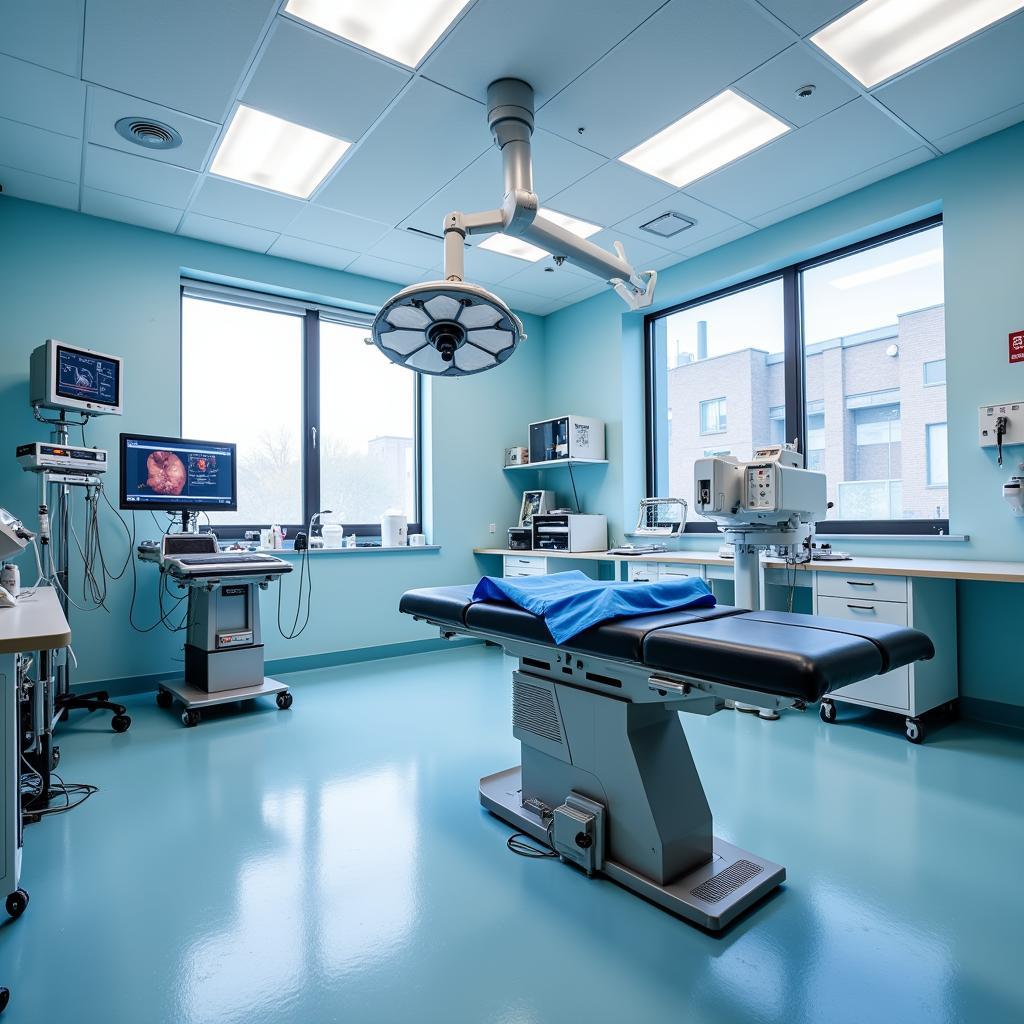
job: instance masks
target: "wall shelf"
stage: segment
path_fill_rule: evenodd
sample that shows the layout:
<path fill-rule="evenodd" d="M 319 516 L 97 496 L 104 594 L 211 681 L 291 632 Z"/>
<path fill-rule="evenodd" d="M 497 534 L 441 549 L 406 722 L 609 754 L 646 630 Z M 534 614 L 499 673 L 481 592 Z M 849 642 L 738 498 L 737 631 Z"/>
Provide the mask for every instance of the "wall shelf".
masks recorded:
<path fill-rule="evenodd" d="M 564 458 L 503 467 L 506 471 L 555 468 L 566 466 L 591 465 L 608 465 L 608 459 Z"/>

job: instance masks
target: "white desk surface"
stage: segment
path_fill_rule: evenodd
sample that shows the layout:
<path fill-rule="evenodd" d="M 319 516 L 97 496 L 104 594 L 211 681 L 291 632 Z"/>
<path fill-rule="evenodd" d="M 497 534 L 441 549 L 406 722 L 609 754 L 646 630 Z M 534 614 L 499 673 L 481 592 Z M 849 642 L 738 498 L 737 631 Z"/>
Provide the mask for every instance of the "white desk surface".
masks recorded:
<path fill-rule="evenodd" d="M 41 586 L 32 593 L 18 599 L 17 606 L 13 608 L 0 607 L 0 654 L 6 654 L 63 648 L 71 642 L 71 631 L 55 590 L 50 587 Z"/>
<path fill-rule="evenodd" d="M 873 557 L 858 556 L 846 561 L 801 563 L 796 566 L 797 570 L 855 574 L 870 574 L 1001 582 L 1024 583 L 1024 563 L 995 561 Z M 612 562 L 649 562 L 733 566 L 733 560 L 722 558 L 714 552 L 663 552 L 654 554 L 631 556 L 616 556 L 601 552 L 575 552 L 527 551 L 496 548 L 475 548 L 474 553 L 479 555 L 512 556 L 539 556 Z M 783 559 L 769 558 L 763 562 L 769 568 L 787 568 L 787 563 Z"/>

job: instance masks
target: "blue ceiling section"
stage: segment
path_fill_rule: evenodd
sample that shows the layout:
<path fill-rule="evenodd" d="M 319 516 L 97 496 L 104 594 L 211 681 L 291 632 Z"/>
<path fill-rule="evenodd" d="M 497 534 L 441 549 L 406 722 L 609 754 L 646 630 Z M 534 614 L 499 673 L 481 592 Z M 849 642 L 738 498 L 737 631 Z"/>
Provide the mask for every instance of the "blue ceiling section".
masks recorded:
<path fill-rule="evenodd" d="M 608 248 L 619 239 L 638 266 L 660 269 L 1024 120 L 1024 14 L 1016 14 L 869 92 L 808 42 L 814 31 L 856 5 L 855 0 L 637 0 L 474 0 L 413 71 L 282 14 L 283 0 L 49 0 L 45 3 L 0 0 L 0 184 L 8 195 L 406 284 L 441 274 L 442 246 L 436 234 L 446 213 L 496 207 L 502 199 L 501 163 L 487 131 L 484 102 L 488 81 L 506 75 L 528 79 L 536 90 L 535 185 L 543 205 L 602 227 L 593 241 Z M 783 119 L 793 130 L 754 153 L 680 190 L 619 163 L 618 156 L 728 87 Z M 226 125 L 240 102 L 351 142 L 350 150 L 307 202 L 216 177 L 208 169 Z M 546 259 L 533 264 L 481 248 L 474 237 L 466 252 L 467 274 L 527 312 L 548 313 L 606 287 L 589 275 Z M 178 148 L 152 152 L 122 138 L 113 127 L 122 116 L 155 119 L 175 127 L 183 139 Z M 640 227 L 670 209 L 694 221 L 694 227 L 666 240 Z M 807 83 L 816 86 L 809 97 L 796 94 Z"/>

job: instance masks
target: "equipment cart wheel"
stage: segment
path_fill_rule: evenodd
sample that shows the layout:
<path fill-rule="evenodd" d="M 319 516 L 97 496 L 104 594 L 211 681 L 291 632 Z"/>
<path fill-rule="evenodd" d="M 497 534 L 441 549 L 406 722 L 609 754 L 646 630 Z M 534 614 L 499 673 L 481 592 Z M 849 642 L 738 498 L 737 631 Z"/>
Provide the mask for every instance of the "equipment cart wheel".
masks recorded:
<path fill-rule="evenodd" d="M 173 700 L 172 694 L 168 690 L 158 689 L 156 696 L 156 702 L 159 707 L 164 709 L 168 709 L 172 706 Z"/>
<path fill-rule="evenodd" d="M 9 1002 L 10 995 L 9 990 L 5 987 L 0 987 L 0 1013 L 2 1013 L 6 1008 Z"/>
<path fill-rule="evenodd" d="M 129 728 L 132 721 L 131 717 L 126 714 L 115 714 L 111 720 L 111 726 L 114 731 L 118 733 L 126 732 Z"/>
<path fill-rule="evenodd" d="M 16 918 L 20 917 L 27 907 L 29 902 L 29 894 L 23 889 L 19 888 L 8 895 L 5 904 L 7 912 L 12 918 Z"/>
<path fill-rule="evenodd" d="M 187 708 L 182 712 L 181 719 L 184 725 L 190 728 L 196 726 L 200 720 L 200 713 L 197 709 L 191 708 Z"/>
<path fill-rule="evenodd" d="M 920 719 L 907 717 L 905 721 L 905 730 L 908 741 L 915 744 L 920 744 L 924 738 L 924 726 Z"/>
<path fill-rule="evenodd" d="M 56 770 L 60 763 L 60 748 L 56 745 L 52 747 L 50 759 L 50 772 Z"/>
<path fill-rule="evenodd" d="M 835 704 L 831 701 L 827 700 L 822 700 L 819 706 L 819 717 L 824 723 L 835 724 L 837 716 Z"/>
<path fill-rule="evenodd" d="M 276 695 L 276 702 L 279 709 L 286 710 L 292 706 L 293 698 L 289 691 L 284 691 Z"/>

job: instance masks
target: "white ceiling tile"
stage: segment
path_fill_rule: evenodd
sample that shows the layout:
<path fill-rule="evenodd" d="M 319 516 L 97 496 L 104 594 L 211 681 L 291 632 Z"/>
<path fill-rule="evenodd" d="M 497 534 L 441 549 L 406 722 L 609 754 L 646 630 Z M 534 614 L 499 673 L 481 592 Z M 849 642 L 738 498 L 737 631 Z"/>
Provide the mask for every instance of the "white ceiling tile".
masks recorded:
<path fill-rule="evenodd" d="M 80 174 L 81 152 L 81 141 L 0 117 L 0 159 L 6 165 L 25 171 L 71 182 L 78 182 Z"/>
<path fill-rule="evenodd" d="M 406 263 L 413 266 L 428 267 L 440 263 L 443 255 L 443 241 L 429 238 L 404 229 L 395 229 L 389 231 L 366 249 L 368 254 L 380 258 Z"/>
<path fill-rule="evenodd" d="M 678 119 L 790 44 L 793 36 L 766 13 L 745 0 L 718 0 L 713 4 L 673 1 L 665 5 L 624 41 L 582 75 L 538 112 L 538 125 L 608 156 L 615 158 Z M 576 132 L 581 125 L 586 129 L 581 137 Z"/>
<path fill-rule="evenodd" d="M 664 182 L 644 174 L 617 161 L 610 161 L 584 178 L 550 198 L 549 205 L 559 211 L 603 226 L 616 223 L 672 195 L 675 190 Z"/>
<path fill-rule="evenodd" d="M 174 165 L 93 145 L 86 145 L 86 151 L 83 184 L 91 188 L 181 210 L 185 207 L 198 177 L 196 173 Z"/>
<path fill-rule="evenodd" d="M 862 0 L 758 0 L 761 5 L 773 13 L 801 35 L 807 35 L 823 25 L 833 20 L 846 11 L 859 4 Z"/>
<path fill-rule="evenodd" d="M 350 151 L 333 177 L 316 193 L 315 200 L 327 206 L 391 224 L 401 221 L 486 149 L 490 142 L 483 106 L 424 79 L 416 79 L 368 136 Z"/>
<path fill-rule="evenodd" d="M 934 141 L 1007 110 L 1024 102 L 1024 70 L 1021 65 L 1021 54 L 1024 50 L 1024 14 L 1020 14 L 996 25 L 875 91 L 874 95 L 927 139 Z"/>
<path fill-rule="evenodd" d="M 1010 108 L 997 115 L 935 140 L 937 147 L 945 153 L 952 151 L 988 135 L 1012 126 L 1024 120 L 1024 103 Z"/>
<path fill-rule="evenodd" d="M 82 138 L 85 102 L 85 85 L 79 80 L 27 62 L 0 55 L 0 116 L 77 138 Z"/>
<path fill-rule="evenodd" d="M 678 191 L 615 225 L 613 230 L 628 237 L 649 241 L 665 250 L 678 253 L 693 247 L 699 241 L 740 223 L 736 218 L 699 201 L 682 191 Z M 642 229 L 640 226 L 667 212 L 675 212 L 695 222 L 694 226 L 668 238 L 663 238 Z"/>
<path fill-rule="evenodd" d="M 651 14 L 665 0 L 558 0 L 519 0 L 511 10 L 507 0 L 479 0 L 419 69 L 425 76 L 484 102 L 488 83 L 501 77 L 514 77 L 528 81 L 535 89 L 537 105 L 542 104 L 586 69 Z"/>
<path fill-rule="evenodd" d="M 220 129 L 218 124 L 201 120 L 168 108 L 96 86 L 90 86 L 88 90 L 86 138 L 89 142 L 135 155 L 144 153 L 147 158 L 201 171 Z M 149 150 L 121 137 L 115 129 L 116 122 L 125 117 L 149 118 L 168 124 L 182 136 L 182 145 L 166 150 Z"/>
<path fill-rule="evenodd" d="M 864 99 L 858 99 L 689 186 L 686 192 L 747 222 L 768 211 L 798 200 L 910 151 L 918 146 L 913 136 Z"/>
<path fill-rule="evenodd" d="M 208 175 L 204 179 L 189 208 L 192 212 L 275 231 L 284 231 L 302 212 L 308 204 L 303 201 L 260 188 Z"/>
<path fill-rule="evenodd" d="M 792 202 L 753 218 L 752 222 L 758 227 L 764 227 L 783 220 L 903 171 L 933 158 L 932 151 L 923 146 L 851 176 L 829 187 L 802 197 Z"/>
<path fill-rule="evenodd" d="M 757 103 L 797 126 L 807 124 L 857 97 L 859 93 L 812 54 L 806 45 L 797 43 L 739 80 L 735 85 L 736 89 Z M 797 96 L 797 89 L 811 83 L 815 88 L 811 96 L 803 98 Z"/>
<path fill-rule="evenodd" d="M 199 214 L 190 213 L 185 216 L 178 233 L 233 247 L 248 249 L 263 253 L 267 251 L 278 237 L 276 233 Z"/>
<path fill-rule="evenodd" d="M 0 0 L 0 52 L 34 63 L 77 78 L 80 73 L 84 0 L 47 0 L 43 2 L 27 2 L 23 0 Z"/>
<path fill-rule="evenodd" d="M 413 266 L 368 255 L 361 255 L 346 268 L 348 272 L 397 284 L 406 285 L 423 281 L 430 279 L 430 274 L 427 268 Z"/>
<path fill-rule="evenodd" d="M 0 166 L 0 185 L 4 195 L 44 204 L 77 209 L 79 188 L 76 183 L 63 181 L 5 166 Z"/>
<path fill-rule="evenodd" d="M 357 256 L 358 253 L 312 241 L 281 235 L 270 248 L 269 254 L 275 256 L 339 270 L 345 270 Z"/>
<path fill-rule="evenodd" d="M 388 225 L 349 214 L 329 209 L 318 204 L 306 204 L 303 210 L 287 229 L 288 235 L 311 240 L 356 251 L 365 251 L 391 229 Z"/>
<path fill-rule="evenodd" d="M 523 313 L 528 313 L 540 316 L 545 316 L 556 310 L 572 303 L 573 299 L 569 297 L 554 299 L 502 286 L 496 293 L 509 306 L 515 311 Z"/>
<path fill-rule="evenodd" d="M 278 17 L 262 50 L 253 74 L 242 95 L 243 102 L 273 115 L 349 141 L 358 140 L 409 80 L 412 75 L 387 62 L 286 18 Z"/>
<path fill-rule="evenodd" d="M 699 241 L 694 245 L 679 254 L 683 259 L 688 259 L 705 252 L 713 250 L 738 239 L 754 233 L 756 228 L 746 224 L 739 224 Z"/>
<path fill-rule="evenodd" d="M 654 241 L 655 236 L 651 235 L 650 239 L 628 236 L 622 231 L 612 228 L 597 233 L 589 238 L 589 241 L 601 247 L 610 253 L 614 253 L 613 243 L 618 240 L 623 244 L 627 259 L 636 269 L 643 270 L 670 251 Z M 592 273 L 587 275 L 588 279 L 593 277 Z"/>
<path fill-rule="evenodd" d="M 492 285 L 501 283 L 530 265 L 528 262 L 511 256 L 481 248 L 479 243 L 490 236 L 474 236 L 472 245 L 465 248 L 465 262 L 466 280 Z"/>
<path fill-rule="evenodd" d="M 121 221 L 140 226 L 168 232 L 174 232 L 181 218 L 183 211 L 121 195 L 115 195 L 88 187 L 82 187 L 81 212 L 94 216 Z"/>
<path fill-rule="evenodd" d="M 545 260 L 529 265 L 503 282 L 500 287 L 534 295 L 543 298 L 567 299 L 588 286 L 595 276 L 575 271 L 567 265 L 552 268 L 552 260 Z"/>
<path fill-rule="evenodd" d="M 90 0 L 86 7 L 83 79 L 210 120 L 222 121 L 277 0 L 175 0 L 171 2 L 148 0 L 125 3 L 121 0 Z"/>

